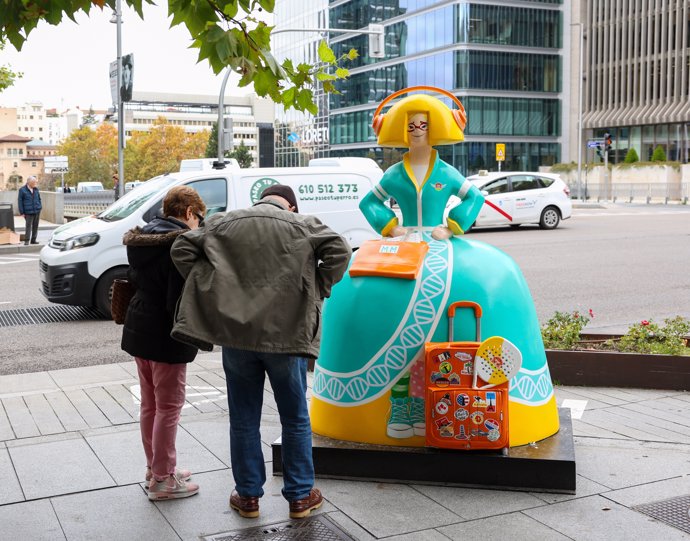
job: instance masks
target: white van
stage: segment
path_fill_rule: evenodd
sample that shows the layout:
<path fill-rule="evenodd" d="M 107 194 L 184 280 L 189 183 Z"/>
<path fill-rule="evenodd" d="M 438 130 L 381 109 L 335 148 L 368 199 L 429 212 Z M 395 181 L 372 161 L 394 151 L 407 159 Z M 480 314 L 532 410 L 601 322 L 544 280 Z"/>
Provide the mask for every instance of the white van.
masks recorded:
<path fill-rule="evenodd" d="M 103 191 L 104 189 L 102 182 L 77 182 L 76 192 L 79 193 L 94 192 L 99 191 Z"/>
<path fill-rule="evenodd" d="M 349 162 L 345 165 L 312 166 L 297 168 L 231 168 L 198 172 L 171 173 L 154 178 L 131 190 L 100 214 L 80 219 L 61 226 L 54 230 L 49 242 L 40 252 L 40 274 L 43 295 L 51 302 L 73 305 L 94 306 L 106 315 L 110 315 L 110 300 L 113 280 L 124 277 L 128 266 L 126 249 L 122 242 L 123 234 L 136 226 L 143 226 L 161 212 L 163 198 L 171 187 L 187 184 L 197 190 L 207 206 L 207 214 L 248 207 L 258 201 L 263 190 L 270 185 L 285 184 L 292 187 L 297 197 L 300 213 L 313 215 L 346 238 L 352 247 L 357 247 L 366 240 L 378 237 L 366 221 L 358 206 L 362 198 L 379 182 L 383 172 L 371 159 L 360 162 Z"/>

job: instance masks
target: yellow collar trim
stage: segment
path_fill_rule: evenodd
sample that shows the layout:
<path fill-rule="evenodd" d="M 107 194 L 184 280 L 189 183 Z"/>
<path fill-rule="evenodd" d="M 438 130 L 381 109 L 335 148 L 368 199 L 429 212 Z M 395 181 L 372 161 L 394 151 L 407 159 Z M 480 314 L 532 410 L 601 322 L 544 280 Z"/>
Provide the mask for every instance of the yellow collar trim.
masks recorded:
<path fill-rule="evenodd" d="M 420 185 L 417 180 L 411 166 L 410 161 L 409 152 L 403 155 L 403 165 L 406 173 L 415 186 L 417 192 L 420 192 L 423 187 L 432 173 L 434 168 L 437 156 L 437 151 L 433 148 L 429 158 L 429 163 L 427 167 L 427 171 L 425 177 Z"/>

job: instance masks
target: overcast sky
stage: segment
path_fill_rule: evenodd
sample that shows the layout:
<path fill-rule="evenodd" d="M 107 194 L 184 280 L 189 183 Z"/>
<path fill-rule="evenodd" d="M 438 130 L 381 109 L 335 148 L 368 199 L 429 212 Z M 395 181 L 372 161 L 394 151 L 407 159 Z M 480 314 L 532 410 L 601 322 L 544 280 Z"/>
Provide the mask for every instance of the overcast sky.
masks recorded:
<path fill-rule="evenodd" d="M 109 80 L 109 63 L 117 58 L 116 25 L 109 22 L 112 15 L 110 8 L 102 11 L 94 6 L 89 16 L 78 15 L 76 24 L 67 19 L 55 27 L 42 22 L 29 36 L 22 50 L 18 52 L 8 43 L 4 51 L 0 53 L 0 65 L 9 64 L 13 70 L 23 72 L 24 77 L 0 94 L 0 106 L 11 107 L 31 101 L 41 101 L 46 108 L 66 109 L 77 106 L 83 108 L 106 109 L 112 105 Z M 218 95 L 223 75 L 215 76 L 206 62 L 196 63 L 197 49 L 188 49 L 191 40 L 185 26 L 177 26 L 170 30 L 167 14 L 167 2 L 161 2 L 163 7 L 144 5 L 144 22 L 123 3 L 122 54 L 134 53 L 134 90 Z M 225 95 L 246 94 L 248 90 L 235 88 L 237 79 L 230 78 Z"/>

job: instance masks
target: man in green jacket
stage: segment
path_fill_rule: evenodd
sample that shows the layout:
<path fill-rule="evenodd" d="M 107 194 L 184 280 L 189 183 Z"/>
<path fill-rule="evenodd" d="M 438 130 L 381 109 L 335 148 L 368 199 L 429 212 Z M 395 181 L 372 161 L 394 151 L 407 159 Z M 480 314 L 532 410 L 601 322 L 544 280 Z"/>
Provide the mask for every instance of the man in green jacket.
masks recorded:
<path fill-rule="evenodd" d="M 283 496 L 289 501 L 290 518 L 303 518 L 322 505 L 323 497 L 314 486 L 310 420 L 306 399 L 307 358 L 319 356 L 322 300 L 330 296 L 332 286 L 342 278 L 351 256 L 351 249 L 343 238 L 312 216 L 299 215 L 295 195 L 290 186 L 274 185 L 264 190 L 261 200 L 250 208 L 213 215 L 202 228 L 183 234 L 175 241 L 171 253 L 175 265 L 186 279 L 185 288 L 179 304 L 172 336 L 179 340 L 201 346 L 215 344 L 221 345 L 228 392 L 231 462 L 236 486 L 230 497 L 230 506 L 246 518 L 259 517 L 259 503 L 266 477 L 260 437 L 260 423 L 265 377 L 268 373 L 282 423 Z"/>

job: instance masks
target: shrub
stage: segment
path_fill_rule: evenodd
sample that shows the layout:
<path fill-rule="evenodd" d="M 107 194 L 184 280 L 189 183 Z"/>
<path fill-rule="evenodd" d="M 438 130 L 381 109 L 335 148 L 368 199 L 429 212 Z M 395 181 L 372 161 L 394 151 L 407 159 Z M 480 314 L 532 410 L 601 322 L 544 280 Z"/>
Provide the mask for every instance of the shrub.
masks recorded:
<path fill-rule="evenodd" d="M 571 313 L 557 312 L 542 326 L 541 331 L 545 348 L 550 349 L 574 349 L 580 338 L 580 334 L 583 328 L 589 323 L 590 319 L 593 315 L 590 309 L 590 315 L 588 316 L 575 311 Z"/>
<path fill-rule="evenodd" d="M 664 150 L 662 146 L 658 145 L 655 149 L 652 155 L 651 160 L 653 162 L 663 162 L 667 161 L 667 158 Z"/>
<path fill-rule="evenodd" d="M 613 344 L 618 351 L 627 352 L 678 355 L 690 355 L 690 349 L 687 345 L 685 337 L 690 331 L 690 320 L 677 316 L 678 317 L 665 319 L 663 327 L 650 320 L 644 320 L 639 323 L 632 325 L 624 336 Z"/>
<path fill-rule="evenodd" d="M 634 163 L 639 161 L 639 157 L 635 149 L 634 148 L 630 148 L 627 153 L 624 160 L 624 163 Z"/>

